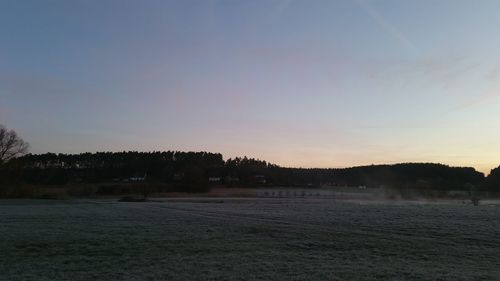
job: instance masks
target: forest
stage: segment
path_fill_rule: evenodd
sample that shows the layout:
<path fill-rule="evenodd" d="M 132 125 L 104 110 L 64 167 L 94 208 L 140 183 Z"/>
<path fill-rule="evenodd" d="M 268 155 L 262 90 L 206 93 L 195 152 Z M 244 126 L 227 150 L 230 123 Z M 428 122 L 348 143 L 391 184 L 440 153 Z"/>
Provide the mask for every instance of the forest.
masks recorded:
<path fill-rule="evenodd" d="M 489 177 L 469 167 L 451 167 L 443 164 L 427 163 L 407 163 L 388 165 L 374 165 L 345 168 L 324 169 L 320 168 L 293 168 L 281 167 L 256 158 L 238 157 L 225 160 L 221 153 L 168 151 L 160 152 L 145 152 L 129 151 L 127 152 L 107 152 L 72 154 L 28 154 L 15 158 L 0 167 L 0 180 L 2 184 L 14 186 L 21 184 L 52 186 L 64 186 L 74 184 L 108 184 L 123 185 L 129 183 L 151 183 L 162 187 L 163 191 L 198 192 L 206 191 L 212 186 L 256 187 L 263 186 L 310 187 L 361 186 L 369 188 L 383 188 L 430 190 L 467 190 L 500 191 L 500 168 L 493 169 Z"/>

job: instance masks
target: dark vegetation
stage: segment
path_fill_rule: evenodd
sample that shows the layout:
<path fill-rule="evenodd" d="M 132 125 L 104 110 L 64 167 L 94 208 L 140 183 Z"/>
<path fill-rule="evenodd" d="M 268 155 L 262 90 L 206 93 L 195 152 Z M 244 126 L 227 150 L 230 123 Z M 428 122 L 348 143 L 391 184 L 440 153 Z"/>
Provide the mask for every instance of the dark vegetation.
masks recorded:
<path fill-rule="evenodd" d="M 422 192 L 458 190 L 469 191 L 474 190 L 494 192 L 499 190 L 500 182 L 500 168 L 494 169 L 490 176 L 486 177 L 472 168 L 454 167 L 439 164 L 425 163 L 410 163 L 390 165 L 376 165 L 338 169 L 320 169 L 286 168 L 255 159 L 245 157 L 223 160 L 222 154 L 203 152 L 184 152 L 169 151 L 165 152 L 120 152 L 86 153 L 74 155 L 49 153 L 38 155 L 30 154 L 11 160 L 0 169 L 2 184 L 63 187 L 68 185 L 75 186 L 98 185 L 97 190 L 72 189 L 73 195 L 88 195 L 92 193 L 99 195 L 112 195 L 138 192 L 146 196 L 154 192 L 205 192 L 212 186 L 216 185 L 253 187 L 258 186 L 295 186 L 299 187 L 348 186 L 382 187 L 400 190 L 418 190 Z"/>
<path fill-rule="evenodd" d="M 417 190 L 421 196 L 438 196 L 452 190 L 469 192 L 470 197 L 477 197 L 480 192 L 494 193 L 500 191 L 500 167 L 493 170 L 487 178 L 473 168 L 463 167 L 452 167 L 440 164 L 426 163 L 409 163 L 390 165 L 376 165 L 336 169 L 285 168 L 256 159 L 244 157 L 224 160 L 221 153 L 168 151 L 164 152 L 107 152 L 72 154 L 25 154 L 29 146 L 15 132 L 0 125 L 0 197 L 37 197 L 58 198 L 69 196 L 140 194 L 145 200 L 151 193 L 166 192 L 207 192 L 211 186 L 246 187 L 269 186 L 305 187 L 344 186 L 383 187 L 403 194 Z"/>

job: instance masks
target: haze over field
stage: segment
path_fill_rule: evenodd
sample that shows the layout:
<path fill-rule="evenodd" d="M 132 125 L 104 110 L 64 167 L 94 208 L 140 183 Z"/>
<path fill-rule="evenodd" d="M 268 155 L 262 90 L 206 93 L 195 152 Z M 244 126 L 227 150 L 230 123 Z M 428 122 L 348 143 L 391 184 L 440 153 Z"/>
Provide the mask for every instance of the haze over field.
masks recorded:
<path fill-rule="evenodd" d="M 31 142 L 33 153 L 138 150 L 218 151 L 229 157 L 248 155 L 284 166 L 305 167 L 337 167 L 381 163 L 410 162 L 436 162 L 461 166 L 472 166 L 486 173 L 498 165 L 500 132 L 498 128 L 500 76 L 499 2 L 494 0 L 472 1 L 463 0 L 421 1 L 368 0 L 306 1 L 294 0 L 218 1 L 130 1 L 3 0 L 0 9 L 0 120 Z"/>

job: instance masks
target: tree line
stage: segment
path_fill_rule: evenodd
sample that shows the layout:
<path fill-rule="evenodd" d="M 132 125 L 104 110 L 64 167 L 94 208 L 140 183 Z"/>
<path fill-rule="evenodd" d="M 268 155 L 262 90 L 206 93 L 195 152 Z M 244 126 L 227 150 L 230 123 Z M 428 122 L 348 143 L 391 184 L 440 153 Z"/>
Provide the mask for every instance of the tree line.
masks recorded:
<path fill-rule="evenodd" d="M 0 125 L 0 187 L 20 184 L 61 186 L 72 184 L 126 183 L 135 182 L 155 184 L 165 187 L 169 191 L 185 191 L 189 192 L 206 191 L 211 185 L 242 186 L 298 186 L 302 187 L 343 186 L 381 187 L 397 189 L 438 190 L 469 190 L 500 191 L 500 167 L 493 169 L 488 177 L 471 167 L 451 167 L 443 164 L 427 163 L 408 163 L 389 165 L 375 165 L 346 168 L 326 169 L 287 168 L 272 164 L 262 160 L 245 157 L 238 157 L 224 160 L 221 153 L 199 152 L 165 151 L 141 152 L 136 151 L 65 154 L 60 153 L 26 154 L 30 145 L 23 141 L 14 130 L 9 130 Z"/>
<path fill-rule="evenodd" d="M 221 153 L 168 151 L 162 152 L 145 152 L 130 151 L 126 152 L 107 152 L 72 154 L 28 154 L 11 160 L 2 170 L 5 177 L 19 180 L 32 184 L 61 185 L 73 183 L 90 183 L 144 181 L 169 184 L 207 186 L 211 185 L 248 186 L 270 185 L 275 186 L 356 186 L 456 190 L 465 190 L 472 185 L 480 189 L 489 190 L 497 190 L 500 185 L 500 168 L 494 169 L 488 177 L 472 168 L 464 167 L 451 167 L 443 164 L 425 163 L 409 163 L 389 165 L 375 165 L 345 168 L 326 169 L 286 168 L 257 159 L 244 157 L 224 160 Z"/>

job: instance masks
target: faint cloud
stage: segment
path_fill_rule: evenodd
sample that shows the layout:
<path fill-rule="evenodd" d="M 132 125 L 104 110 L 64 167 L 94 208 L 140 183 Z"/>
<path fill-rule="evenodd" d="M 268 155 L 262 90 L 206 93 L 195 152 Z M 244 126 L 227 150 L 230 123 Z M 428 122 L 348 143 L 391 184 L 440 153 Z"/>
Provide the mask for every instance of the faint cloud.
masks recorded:
<path fill-rule="evenodd" d="M 493 82 L 500 82 L 500 66 L 498 66 L 494 68 L 486 75 L 486 79 L 487 79 Z"/>
<path fill-rule="evenodd" d="M 84 86 L 79 83 L 56 77 L 37 77 L 18 75 L 16 76 L 4 77 L 0 78 L 0 97 L 10 99 L 8 100 L 30 101 L 30 102 L 37 101 L 47 103 L 58 103 L 84 99 L 88 100 L 90 98 L 99 96 L 98 92 L 88 87 Z"/>
<path fill-rule="evenodd" d="M 426 60 L 411 64 L 407 66 L 408 71 L 415 76 L 414 78 L 420 79 L 425 78 L 425 86 L 433 86 L 438 85 L 448 91 L 444 92 L 450 95 L 450 91 L 455 87 L 459 86 L 460 82 L 469 75 L 473 71 L 479 67 L 481 63 L 473 62 L 468 62 L 465 58 L 459 57 L 454 57 L 450 58 L 437 58 Z"/>
<path fill-rule="evenodd" d="M 450 110 L 449 112 L 454 112 L 462 110 L 485 103 L 486 102 L 491 101 L 495 99 L 499 96 L 500 92 L 500 85 L 494 85 L 484 92 L 479 95 L 465 101 Z"/>
<path fill-rule="evenodd" d="M 492 102 L 500 96 L 500 84 L 498 80 L 500 73 L 500 67 L 496 67 L 490 71 L 484 76 L 485 82 L 490 84 L 486 90 L 480 90 L 476 93 L 472 93 L 472 95 L 468 97 L 464 98 L 458 103 L 455 102 L 455 106 L 451 106 L 448 110 L 443 111 L 443 113 L 434 117 L 429 121 L 434 123 L 447 116 L 451 114 L 457 113 L 464 110 L 482 105 L 488 102 Z M 456 101 L 457 99 L 453 100 Z"/>
<path fill-rule="evenodd" d="M 375 79 L 383 83 L 392 88 L 397 87 L 412 87 L 418 91 L 422 91 L 439 87 L 443 90 L 443 95 L 455 95 L 455 90 L 461 88 L 462 84 L 480 70 L 481 63 L 474 61 L 470 61 L 463 57 L 431 57 L 429 58 L 414 60 L 381 60 L 366 63 L 371 65 L 372 73 L 370 73 L 370 78 Z"/>
<path fill-rule="evenodd" d="M 370 15 L 373 20 L 385 31 L 393 37 L 405 48 L 413 54 L 417 54 L 419 53 L 418 49 L 413 42 L 408 39 L 408 38 L 380 13 L 379 13 L 377 9 L 364 0 L 353 0 L 360 8 Z"/>

